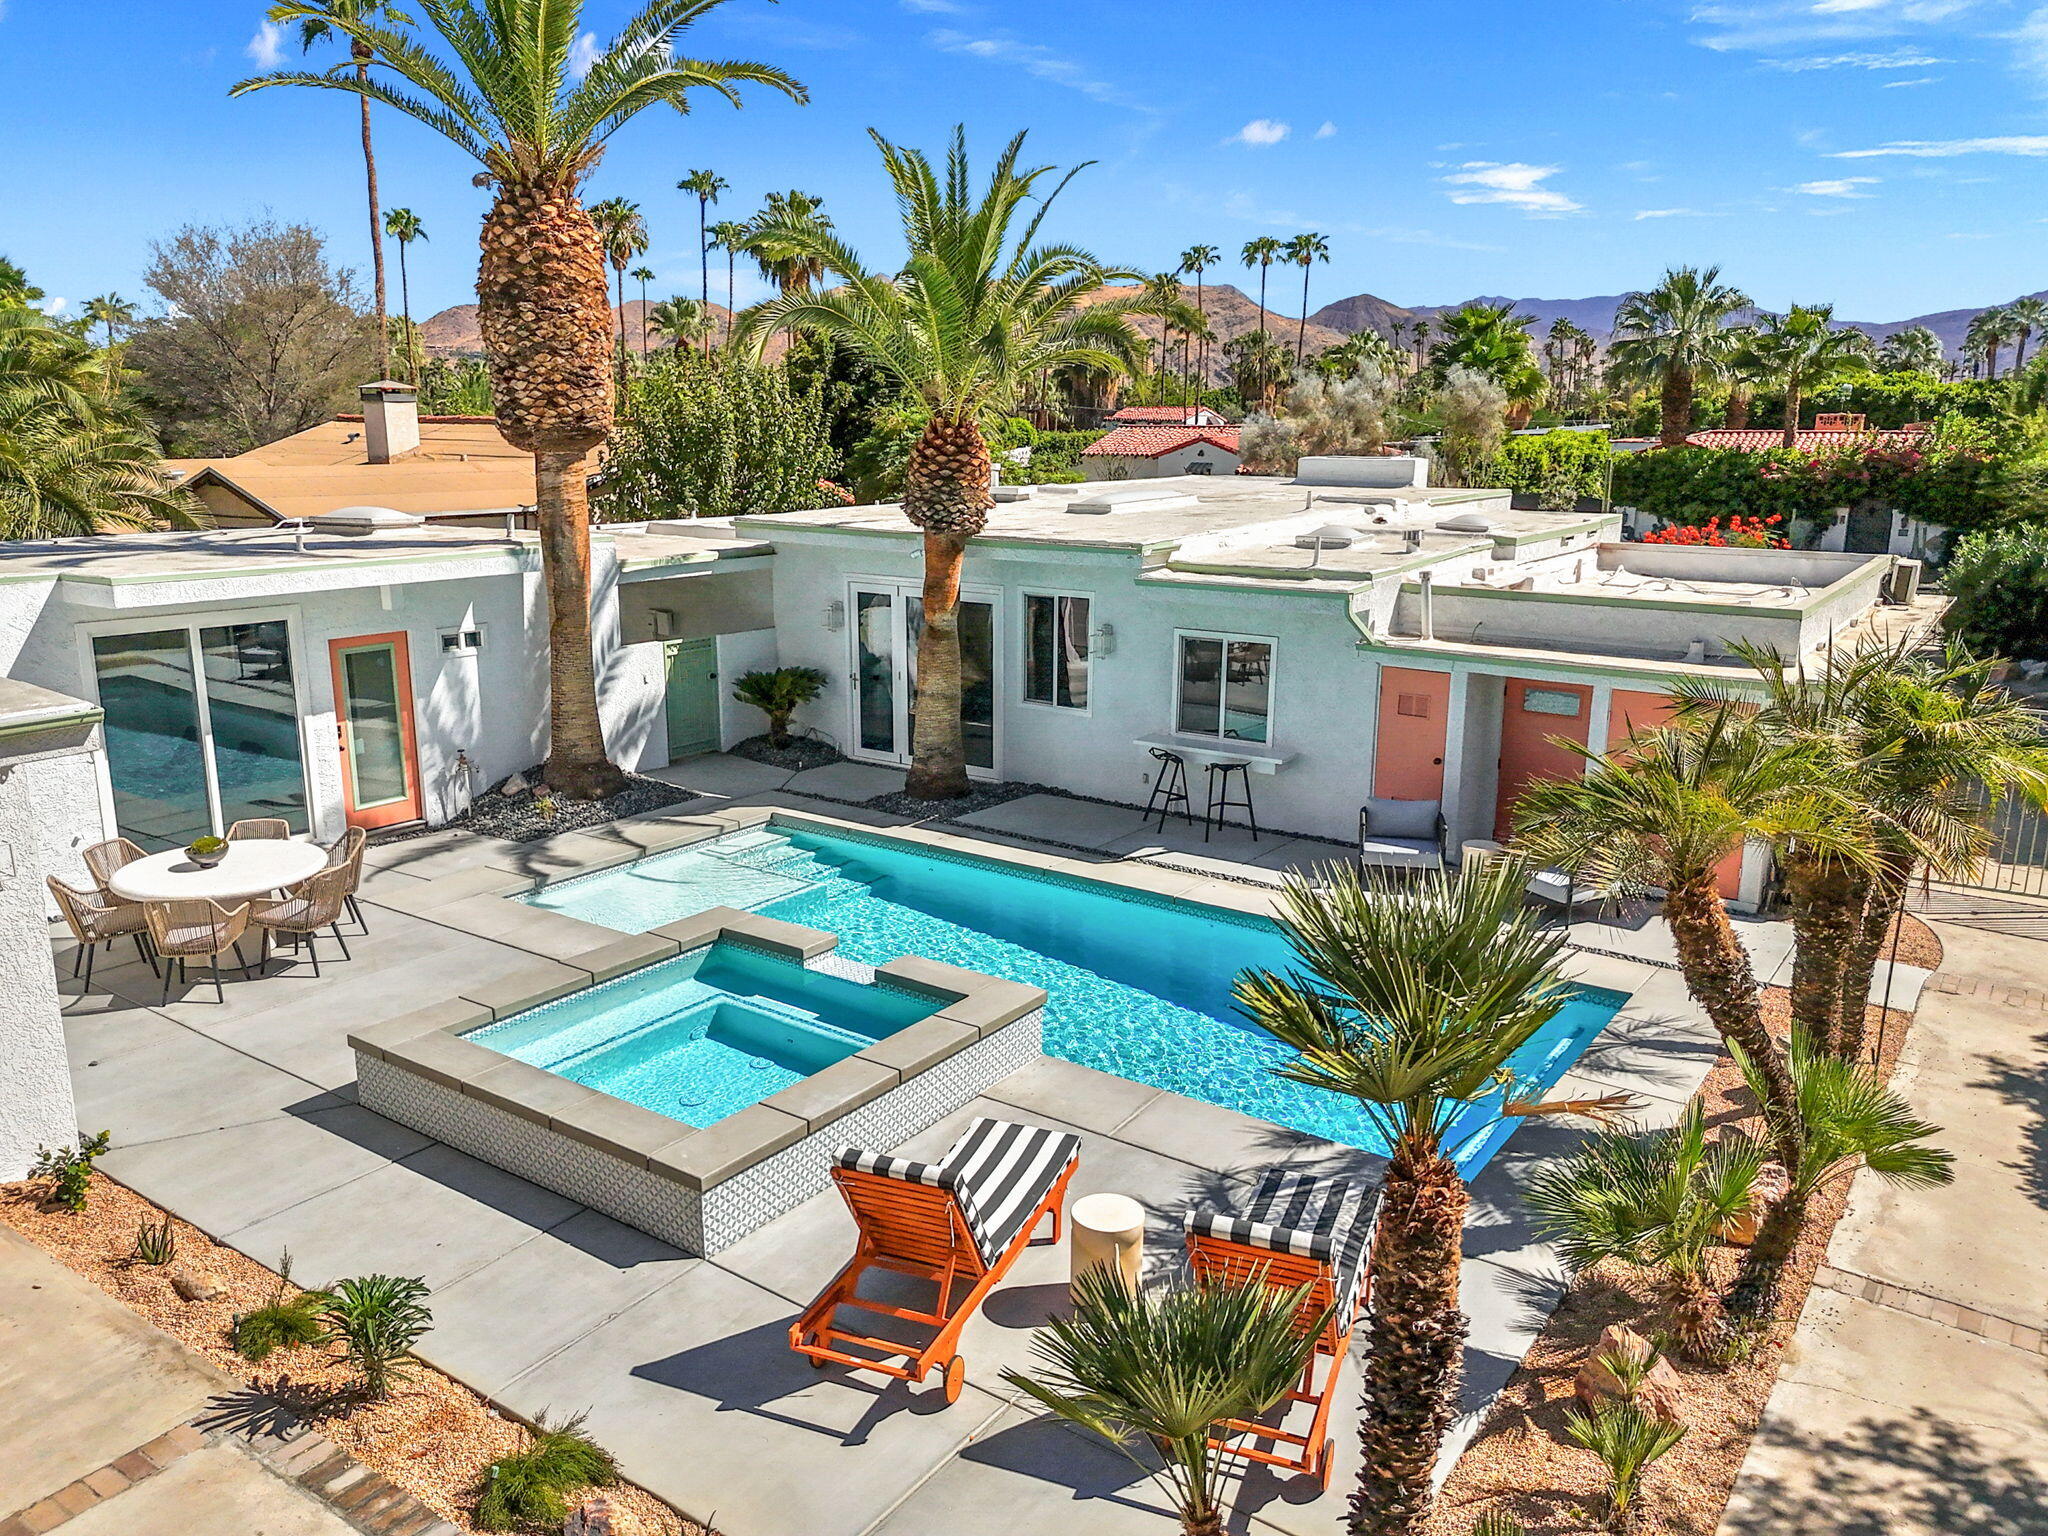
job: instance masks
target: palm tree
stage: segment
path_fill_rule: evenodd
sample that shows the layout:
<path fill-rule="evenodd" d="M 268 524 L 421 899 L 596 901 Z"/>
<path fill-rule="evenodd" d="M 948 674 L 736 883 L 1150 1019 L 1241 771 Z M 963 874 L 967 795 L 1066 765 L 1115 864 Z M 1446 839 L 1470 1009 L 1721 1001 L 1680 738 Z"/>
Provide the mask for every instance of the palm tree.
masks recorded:
<path fill-rule="evenodd" d="M 673 297 L 654 305 L 648 313 L 647 320 L 652 329 L 668 337 L 677 346 L 686 347 L 709 335 L 712 328 L 710 317 L 698 300 L 683 297 Z"/>
<path fill-rule="evenodd" d="M 1269 411 L 1275 397 L 1292 372 L 1292 360 L 1286 348 L 1262 328 L 1242 333 L 1226 342 L 1224 348 L 1233 385 L 1249 410 Z"/>
<path fill-rule="evenodd" d="M 1426 317 L 1418 317 L 1412 322 L 1413 344 L 1415 351 L 1417 372 L 1422 368 L 1429 352 L 1429 338 L 1432 332 L 1431 322 Z"/>
<path fill-rule="evenodd" d="M 1923 324 L 1907 327 L 1888 336 L 1878 345 L 1879 365 L 1888 371 L 1910 371 L 1939 376 L 1945 357 L 1945 350 L 1938 335 Z"/>
<path fill-rule="evenodd" d="M 749 237 L 749 227 L 745 222 L 726 220 L 709 226 L 708 239 L 725 252 L 728 271 L 725 330 L 724 341 L 730 344 L 733 316 L 737 309 L 735 264 L 737 254 L 744 248 Z"/>
<path fill-rule="evenodd" d="M 1566 1158 L 1547 1164 L 1523 1193 L 1541 1235 L 1555 1243 L 1568 1268 L 1576 1273 L 1610 1258 L 1662 1271 L 1666 1324 L 1680 1352 L 1695 1361 L 1718 1358 L 1725 1340 L 1726 1322 L 1708 1272 L 1708 1252 L 1725 1226 L 1750 1211 L 1765 1153 L 1750 1137 L 1727 1131 L 1709 1143 L 1703 1106 L 1695 1099 L 1673 1129 L 1658 1131 L 1611 1130 L 1599 1133 Z"/>
<path fill-rule="evenodd" d="M 930 414 L 910 454 L 902 512 L 923 534 L 922 628 L 917 654 L 918 706 L 907 791 L 920 799 L 954 798 L 968 792 L 962 735 L 958 589 L 967 542 L 984 527 L 991 504 L 991 459 L 979 425 L 985 414 L 1006 408 L 1040 371 L 1071 365 L 1112 368 L 1127 361 L 1137 341 L 1119 300 L 1086 308 L 1079 301 L 1108 280 L 1136 275 L 1110 270 L 1076 247 L 1036 244 L 1041 223 L 1078 167 L 1044 190 L 1052 166 L 1018 167 L 1024 134 L 1010 140 L 978 198 L 972 189 L 963 129 L 956 129 L 941 176 L 921 151 L 902 148 L 872 132 L 904 218 L 907 258 L 897 275 L 874 274 L 836 234 L 809 215 L 757 226 L 757 247 L 778 251 L 799 268 L 833 272 L 843 285 L 823 294 L 796 288 L 752 311 L 735 333 L 741 343 L 764 342 L 771 332 L 804 329 L 825 333 L 864 358 Z"/>
<path fill-rule="evenodd" d="M 1438 339 L 1429 356 L 1440 377 L 1454 368 L 1467 368 L 1496 382 L 1504 392 L 1509 407 L 1508 424 L 1515 427 L 1525 423 L 1548 386 L 1536 364 L 1528 331 L 1534 317 L 1514 315 L 1512 303 L 1493 305 L 1473 303 L 1440 318 Z"/>
<path fill-rule="evenodd" d="M 2008 304 L 2005 309 L 2015 342 L 2015 351 L 2012 372 L 2017 374 L 2024 370 L 2028 340 L 2035 333 L 2048 333 L 2048 297 L 2023 297 Z"/>
<path fill-rule="evenodd" d="M 1266 329 L 1266 308 L 1268 273 L 1273 262 L 1282 256 L 1284 249 L 1282 242 L 1275 237 L 1265 236 L 1246 241 L 1240 250 L 1241 262 L 1248 269 L 1256 266 L 1259 273 L 1259 306 L 1260 314 L 1259 329 Z"/>
<path fill-rule="evenodd" d="M 1757 385 L 1767 381 L 1754 365 L 1748 349 L 1756 334 L 1754 326 L 1745 324 L 1728 328 L 1723 335 L 1726 352 L 1719 369 L 1728 386 L 1724 407 L 1724 427 L 1731 430 L 1747 430 L 1749 423 L 1749 414 Z"/>
<path fill-rule="evenodd" d="M 753 216 L 745 248 L 754 255 L 763 279 L 774 283 L 783 295 L 807 291 L 821 281 L 825 271 L 816 258 L 806 256 L 778 232 L 792 232 L 800 237 L 797 243 L 807 250 L 818 237 L 829 237 L 833 229 L 832 220 L 821 212 L 824 200 L 798 190 L 767 194 L 763 208 Z"/>
<path fill-rule="evenodd" d="M 1196 283 L 1196 308 L 1202 322 L 1196 333 L 1203 338 L 1196 369 L 1203 388 L 1208 387 L 1208 331 L 1203 282 L 1206 267 L 1221 263 L 1222 255 L 1217 247 L 1207 244 L 1196 244 L 1181 253 L 1181 271 L 1194 273 Z"/>
<path fill-rule="evenodd" d="M 629 265 L 649 247 L 648 229 L 637 204 L 625 198 L 612 197 L 591 206 L 590 216 L 598 234 L 604 253 L 616 275 L 616 352 L 617 388 L 622 399 L 626 389 L 628 353 L 624 290 L 625 277 Z"/>
<path fill-rule="evenodd" d="M 297 21 L 301 50 L 308 53 L 319 43 L 337 34 L 347 37 L 354 78 L 359 87 L 369 85 L 371 65 L 379 60 L 375 48 L 365 40 L 364 32 L 375 25 L 395 28 L 411 26 L 414 19 L 390 0 L 315 0 L 311 3 L 285 3 L 273 5 L 267 17 L 274 24 Z M 380 370 L 389 373 L 389 345 L 386 270 L 382 242 L 385 231 L 380 212 L 377 169 L 373 146 L 370 107 L 373 95 L 359 89 L 360 139 L 366 178 L 368 217 L 373 259 L 374 306 Z"/>
<path fill-rule="evenodd" d="M 491 373 L 499 429 L 512 444 L 535 455 L 540 542 L 550 610 L 551 748 L 544 775 L 554 790 L 573 798 L 602 798 L 620 790 L 625 778 L 606 755 L 597 701 L 590 615 L 587 457 L 610 436 L 613 408 L 604 250 L 579 194 L 613 134 L 648 105 L 685 106 L 689 92 L 706 88 L 735 101 L 741 84 L 761 83 L 803 101 L 803 88 L 781 72 L 760 64 L 703 62 L 673 52 L 678 36 L 721 0 L 648 0 L 578 80 L 573 65 L 585 15 L 577 0 L 435 0 L 427 16 L 445 47 L 445 56 L 365 16 L 308 4 L 280 6 L 277 19 L 320 19 L 370 51 L 384 69 L 378 78 L 284 70 L 238 83 L 235 94 L 286 85 L 349 91 L 425 122 L 480 163 L 495 200 L 483 224 L 478 292 L 480 326 Z"/>
<path fill-rule="evenodd" d="M 0 307 L 27 307 L 45 298 L 44 290 L 30 283 L 23 268 L 4 256 L 0 256 Z"/>
<path fill-rule="evenodd" d="M 1792 447 L 1796 441 L 1804 395 L 1870 368 L 1870 342 L 1864 332 L 1832 325 L 1832 305 L 1795 306 L 1786 315 L 1764 315 L 1737 355 L 1739 365 L 1784 390 L 1783 447 Z"/>
<path fill-rule="evenodd" d="M 1661 393 L 1661 445 L 1682 445 L 1691 429 L 1697 384 L 1716 378 L 1726 357 L 1725 327 L 1729 319 L 1752 305 L 1748 295 L 1721 280 L 1719 267 L 1669 269 L 1655 289 L 1627 295 L 1617 310 L 1609 357 L 1625 372 L 1659 382 Z"/>
<path fill-rule="evenodd" d="M 1037 1375 L 1007 1370 L 1003 1377 L 1051 1413 L 1124 1449 L 1130 1440 L 1148 1441 L 1163 1464 L 1152 1476 L 1168 1491 L 1186 1536 L 1223 1536 L 1220 1484 L 1232 1458 L 1211 1444 L 1224 1422 L 1257 1419 L 1283 1400 L 1307 1369 L 1327 1317 L 1306 1328 L 1299 1319 L 1307 1292 L 1274 1289 L 1259 1281 L 1178 1287 L 1148 1298 L 1127 1285 L 1113 1269 L 1096 1266 L 1074 1281 L 1072 1316 L 1052 1321 L 1032 1341 L 1042 1365 Z"/>
<path fill-rule="evenodd" d="M 647 284 L 656 278 L 656 273 L 650 268 L 643 265 L 635 268 L 627 275 L 638 283 L 643 307 L 642 344 L 642 358 L 646 357 L 649 351 L 649 338 Z"/>
<path fill-rule="evenodd" d="M 1522 902 L 1527 870 L 1504 859 L 1400 888 L 1376 872 L 1332 865 L 1319 888 L 1291 876 L 1282 894 L 1278 922 L 1303 963 L 1288 974 L 1246 971 L 1235 984 L 1236 1003 L 1250 1020 L 1296 1054 L 1276 1075 L 1352 1099 L 1373 1126 L 1388 1155 L 1372 1259 L 1374 1286 L 1364 1373 L 1361 1482 L 1351 1504 L 1349 1529 L 1364 1536 L 1405 1536 L 1426 1521 L 1438 1446 L 1453 1417 L 1466 1322 L 1458 1301 L 1467 1192 L 1456 1159 L 1462 1142 L 1504 1114 L 1554 1113 L 1568 1107 L 1512 1102 L 1511 1058 L 1554 1015 L 1566 996 L 1564 934 L 1543 924 Z M 1584 1113 L 1616 1107 L 1604 1101 L 1569 1107 Z"/>
<path fill-rule="evenodd" d="M 708 208 L 730 184 L 710 169 L 693 170 L 676 184 L 678 189 L 696 197 L 699 207 L 700 290 L 699 302 L 708 310 L 709 301 L 708 270 L 709 245 L 707 228 Z M 706 349 L 708 355 L 709 345 L 707 332 Z"/>
<path fill-rule="evenodd" d="M 2006 338 L 2007 322 L 2003 309 L 1995 307 L 1985 309 L 1972 318 L 1965 332 L 1964 350 L 1974 357 L 1982 360 L 1987 378 L 1996 378 L 1998 353 Z"/>
<path fill-rule="evenodd" d="M 1303 283 L 1295 359 L 1297 369 L 1302 362 L 1305 349 L 1305 329 L 1307 320 L 1310 272 L 1311 267 L 1316 261 L 1329 262 L 1329 248 L 1327 239 L 1319 233 L 1309 232 L 1294 236 L 1285 244 L 1284 253 L 1286 260 L 1301 266 L 1303 273 Z"/>
<path fill-rule="evenodd" d="M 422 220 L 411 209 L 393 207 L 383 218 L 383 232 L 398 241 L 401 282 L 401 307 L 407 346 L 407 359 L 410 380 L 416 387 L 420 381 L 421 371 L 417 333 L 411 318 L 409 296 L 408 247 L 415 239 L 426 239 Z"/>
<path fill-rule="evenodd" d="M 1933 1187 L 1951 1182 L 1953 1158 L 1948 1152 L 1921 1144 L 1941 1128 L 1914 1117 L 1905 1101 L 1862 1065 L 1830 1054 L 1802 1030 L 1794 1029 L 1786 1056 L 1802 1129 L 1801 1155 L 1786 1162 L 1788 1190 L 1771 1208 L 1744 1257 L 1743 1267 L 1727 1299 L 1730 1310 L 1741 1316 L 1768 1318 L 1775 1315 L 1778 1279 L 1798 1240 L 1811 1199 L 1830 1183 L 1866 1168 L 1888 1183 L 1905 1188 Z M 1756 1062 L 1738 1046 L 1730 1049 L 1753 1092 L 1762 1093 L 1762 1077 Z"/>
<path fill-rule="evenodd" d="M 84 322 L 103 326 L 105 333 L 105 383 L 110 396 L 114 389 L 119 367 L 116 345 L 116 327 L 131 327 L 137 319 L 137 312 L 133 304 L 113 292 L 86 300 L 80 312 Z"/>

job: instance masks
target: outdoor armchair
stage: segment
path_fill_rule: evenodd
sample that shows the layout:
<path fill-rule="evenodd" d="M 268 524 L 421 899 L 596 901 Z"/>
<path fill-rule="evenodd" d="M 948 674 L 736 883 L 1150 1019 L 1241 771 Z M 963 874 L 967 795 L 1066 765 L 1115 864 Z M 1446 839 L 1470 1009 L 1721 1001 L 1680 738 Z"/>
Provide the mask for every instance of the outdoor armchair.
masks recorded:
<path fill-rule="evenodd" d="M 1444 868 L 1444 847 L 1447 835 L 1440 799 L 1368 798 L 1359 812 L 1359 859 L 1364 866 L 1433 872 Z"/>
<path fill-rule="evenodd" d="M 123 900 L 104 891 L 79 889 L 51 876 L 46 881 L 66 923 L 77 942 L 72 974 L 78 976 L 83 962 L 83 984 L 89 991 L 94 961 L 99 949 L 125 936 L 133 938 L 139 956 L 155 965 L 145 944 L 146 918 L 143 906 Z"/>

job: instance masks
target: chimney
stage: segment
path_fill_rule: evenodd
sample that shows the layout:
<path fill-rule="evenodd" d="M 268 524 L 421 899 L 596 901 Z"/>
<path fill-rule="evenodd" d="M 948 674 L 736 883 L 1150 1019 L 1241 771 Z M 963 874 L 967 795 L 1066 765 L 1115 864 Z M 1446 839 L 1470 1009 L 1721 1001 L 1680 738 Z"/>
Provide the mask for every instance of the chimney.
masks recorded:
<path fill-rule="evenodd" d="M 418 449 L 420 445 L 417 391 L 412 385 L 386 380 L 360 386 L 358 393 L 363 405 L 367 461 L 372 464 L 388 464 Z"/>

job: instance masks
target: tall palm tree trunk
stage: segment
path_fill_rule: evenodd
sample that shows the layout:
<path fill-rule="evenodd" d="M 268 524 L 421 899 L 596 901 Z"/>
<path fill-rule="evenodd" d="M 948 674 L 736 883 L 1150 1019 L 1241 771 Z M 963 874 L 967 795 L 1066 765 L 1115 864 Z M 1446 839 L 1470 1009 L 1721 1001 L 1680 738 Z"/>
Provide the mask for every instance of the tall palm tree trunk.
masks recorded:
<path fill-rule="evenodd" d="M 1442 1438 L 1454 1417 L 1467 1323 L 1458 1300 L 1467 1191 L 1453 1164 L 1433 1149 L 1423 1156 L 1398 1148 L 1386 1171 L 1383 1201 L 1374 1243 L 1369 1349 L 1362 1366 L 1364 1410 L 1359 1432 L 1363 1461 L 1359 1485 L 1350 1501 L 1348 1527 L 1351 1536 L 1412 1536 L 1422 1530 L 1432 1499 L 1432 1475 Z"/>
<path fill-rule="evenodd" d="M 407 242 L 401 240 L 399 244 L 399 259 L 401 282 L 401 304 L 405 327 L 408 366 L 410 381 L 417 387 L 420 381 L 421 367 L 418 355 L 418 339 L 410 316 Z"/>
<path fill-rule="evenodd" d="M 1797 385 L 1788 383 L 1785 392 L 1782 432 L 1782 447 L 1792 448 L 1795 444 L 1800 422 L 1802 400 Z"/>
<path fill-rule="evenodd" d="M 575 452 L 538 452 L 535 461 L 540 530 L 549 612 L 549 660 L 552 707 L 552 744 L 544 775 L 552 788 L 573 798 L 603 798 L 623 786 L 623 776 L 607 761 L 601 765 L 611 773 L 590 772 L 575 744 L 594 741 L 603 752 L 592 645 L 589 516 L 586 456 Z"/>
<path fill-rule="evenodd" d="M 700 194 L 699 199 L 700 220 L 700 309 L 707 318 L 709 313 L 707 220 L 708 216 L 708 199 Z M 710 333 L 708 328 L 703 339 L 705 355 L 709 355 L 711 350 Z"/>
<path fill-rule="evenodd" d="M 1795 1250 L 1809 1211 L 1809 1197 L 1791 1189 L 1768 1209 L 1749 1248 L 1745 1251 L 1738 1273 L 1725 1299 L 1726 1311 L 1735 1318 L 1767 1320 L 1776 1316 L 1780 1294 L 1780 1279 Z"/>
<path fill-rule="evenodd" d="M 727 314 L 725 322 L 724 344 L 729 347 L 731 342 L 732 328 L 736 311 L 735 292 L 735 253 L 728 247 L 728 281 Z"/>
<path fill-rule="evenodd" d="M 1263 260 L 1260 264 L 1260 280 L 1259 297 L 1260 319 L 1259 325 L 1262 330 L 1267 329 L 1267 288 L 1269 264 Z"/>
<path fill-rule="evenodd" d="M 1296 360 L 1297 372 L 1301 366 L 1305 351 L 1305 334 L 1311 267 L 1309 262 L 1303 261 L 1303 279 L 1301 307 L 1298 324 Z"/>
<path fill-rule="evenodd" d="M 1747 428 L 1752 392 L 1745 386 L 1737 384 L 1730 387 L 1725 410 L 1725 426 L 1731 430 L 1742 430 Z"/>
<path fill-rule="evenodd" d="M 1661 392 L 1661 445 L 1667 447 L 1682 445 L 1691 429 L 1695 377 L 1690 369 L 1674 365 L 1664 369 Z"/>
<path fill-rule="evenodd" d="M 992 503 L 990 454 L 976 422 L 933 419 L 913 446 L 906 474 L 903 512 L 923 533 L 924 567 L 912 765 L 906 777 L 906 792 L 920 799 L 956 798 L 969 793 L 961 715 L 962 679 L 957 603 L 967 541 L 983 526 Z"/>
<path fill-rule="evenodd" d="M 616 360 L 618 400 L 624 402 L 628 381 L 627 362 L 628 358 L 627 323 L 624 308 L 624 289 L 625 267 L 615 266 L 617 315 L 616 336 Z"/>
<path fill-rule="evenodd" d="M 380 373 L 389 373 L 389 349 L 386 270 L 382 239 L 383 235 L 377 172 L 373 146 L 369 97 L 359 97 L 361 143 L 365 166 L 369 225 L 372 241 L 375 316 Z M 368 82 L 372 52 L 366 45 L 356 41 L 350 48 L 358 80 Z"/>
<path fill-rule="evenodd" d="M 1793 920 L 1796 942 L 1790 1001 L 1792 1021 L 1832 1052 L 1840 1049 L 1843 971 L 1861 926 L 1869 878 L 1836 860 L 1820 860 L 1792 852 L 1783 861 L 1786 883 L 1793 900 Z"/>
<path fill-rule="evenodd" d="M 1895 850 L 1881 851 L 1879 868 L 1870 879 L 1863 909 L 1842 970 L 1835 1053 L 1851 1060 L 1861 1056 L 1864 1047 L 1876 969 L 1902 911 L 1913 868 L 1911 856 Z"/>

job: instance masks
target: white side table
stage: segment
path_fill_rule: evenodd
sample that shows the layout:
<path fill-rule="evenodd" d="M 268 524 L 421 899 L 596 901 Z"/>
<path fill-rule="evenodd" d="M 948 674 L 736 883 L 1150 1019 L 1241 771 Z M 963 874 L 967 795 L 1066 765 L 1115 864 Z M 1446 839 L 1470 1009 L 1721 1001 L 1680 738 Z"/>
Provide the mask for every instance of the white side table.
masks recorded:
<path fill-rule="evenodd" d="M 1103 1192 L 1074 1200 L 1069 1212 L 1070 1232 L 1070 1280 L 1079 1278 L 1084 1271 L 1101 1266 L 1113 1266 L 1133 1291 L 1139 1286 L 1143 1259 L 1144 1211 L 1138 1202 L 1126 1196 Z"/>
<path fill-rule="evenodd" d="M 1482 863 L 1486 860 L 1500 855 L 1505 852 L 1505 846 L 1499 841 L 1492 839 L 1467 839 L 1461 845 L 1461 868 L 1476 862 Z"/>

